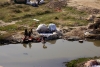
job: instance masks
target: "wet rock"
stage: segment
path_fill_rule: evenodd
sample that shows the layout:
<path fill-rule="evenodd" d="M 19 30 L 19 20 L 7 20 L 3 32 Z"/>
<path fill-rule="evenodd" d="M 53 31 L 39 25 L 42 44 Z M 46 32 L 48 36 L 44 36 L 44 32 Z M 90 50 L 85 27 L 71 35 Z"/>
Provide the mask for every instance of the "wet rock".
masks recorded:
<path fill-rule="evenodd" d="M 68 38 L 68 41 L 74 41 L 74 38 Z"/>
<path fill-rule="evenodd" d="M 83 40 L 79 40 L 79 43 L 83 43 Z"/>

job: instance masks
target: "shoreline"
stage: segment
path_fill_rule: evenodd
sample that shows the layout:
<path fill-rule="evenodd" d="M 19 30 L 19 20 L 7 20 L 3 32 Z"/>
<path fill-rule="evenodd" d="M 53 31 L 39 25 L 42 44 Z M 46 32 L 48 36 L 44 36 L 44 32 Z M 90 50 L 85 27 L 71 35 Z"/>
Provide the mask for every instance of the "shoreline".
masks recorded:
<path fill-rule="evenodd" d="M 60 28 L 58 26 L 57 29 L 59 29 L 59 31 L 56 32 L 60 34 L 57 34 L 57 36 L 54 38 L 56 40 L 56 39 L 64 39 L 64 40 L 68 40 L 68 41 L 79 41 L 81 43 L 83 42 L 83 40 L 85 40 L 88 39 L 87 37 L 84 36 L 84 34 L 87 30 L 86 26 L 79 26 L 79 27 L 69 27 L 69 28 L 68 27 Z M 1 39 L 0 39 L 0 44 L 17 44 L 17 43 L 23 43 L 23 40 L 25 36 L 24 36 L 24 32 L 23 31 L 22 32 L 17 32 L 10 35 L 5 34 L 5 35 L 1 35 L 1 36 L 5 36 L 5 37 L 1 37 Z M 33 29 L 33 33 L 32 36 L 33 38 L 40 38 L 40 36 L 39 33 L 37 33 L 36 28 Z M 95 38 L 92 39 L 92 38 L 88 38 L 92 40 L 100 40 Z M 53 40 L 53 39 L 50 39 L 50 40 Z M 35 41 L 32 41 L 34 43 Z M 5 35 L 6 35 L 6 36 Z M 40 42 L 40 41 L 39 41 Z"/>

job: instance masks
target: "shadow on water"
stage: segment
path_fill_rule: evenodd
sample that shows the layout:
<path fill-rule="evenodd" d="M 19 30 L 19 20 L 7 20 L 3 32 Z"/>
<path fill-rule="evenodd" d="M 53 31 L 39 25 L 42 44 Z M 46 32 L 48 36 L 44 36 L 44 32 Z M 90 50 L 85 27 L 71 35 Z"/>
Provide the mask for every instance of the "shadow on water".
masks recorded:
<path fill-rule="evenodd" d="M 48 41 L 48 43 L 53 44 L 55 44 L 57 40 L 52 40 Z"/>

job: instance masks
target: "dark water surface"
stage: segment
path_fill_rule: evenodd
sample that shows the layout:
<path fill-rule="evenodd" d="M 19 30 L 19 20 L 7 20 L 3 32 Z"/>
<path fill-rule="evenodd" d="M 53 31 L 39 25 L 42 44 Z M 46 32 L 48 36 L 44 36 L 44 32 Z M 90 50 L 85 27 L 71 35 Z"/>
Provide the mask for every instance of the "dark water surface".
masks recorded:
<path fill-rule="evenodd" d="M 45 44 L 39 43 L 23 44 L 14 44 L 4 45 L 0 46 L 0 65 L 4 67 L 65 67 L 63 63 L 63 62 L 73 60 L 71 59 L 76 59 L 82 57 L 89 57 L 100 56 L 100 41 L 93 41 L 95 42 L 88 41 L 84 41 L 84 43 L 80 43 L 77 41 L 72 42 L 60 39 L 61 40 L 59 40 L 48 42 Z"/>

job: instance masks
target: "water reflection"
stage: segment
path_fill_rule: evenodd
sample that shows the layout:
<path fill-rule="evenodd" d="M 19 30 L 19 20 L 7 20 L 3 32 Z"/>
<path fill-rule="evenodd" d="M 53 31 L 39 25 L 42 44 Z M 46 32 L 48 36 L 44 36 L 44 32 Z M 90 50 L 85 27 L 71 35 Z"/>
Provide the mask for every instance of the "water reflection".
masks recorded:
<path fill-rule="evenodd" d="M 48 47 L 44 44 L 43 43 L 43 48 L 46 49 Z"/>
<path fill-rule="evenodd" d="M 43 49 L 46 49 L 47 47 L 46 43 L 47 45 L 47 43 L 54 44 L 56 43 L 56 40 L 52 40 L 48 41 L 45 43 L 42 42 L 43 46 Z M 32 48 L 32 43 L 25 44 L 24 42 L 23 47 L 28 48 L 26 47 Z"/>
<path fill-rule="evenodd" d="M 93 43 L 96 47 L 100 47 L 100 41 L 98 40 L 88 40 L 89 42 L 93 42 Z"/>
<path fill-rule="evenodd" d="M 100 41 L 95 41 L 93 42 L 95 46 L 100 47 Z"/>
<path fill-rule="evenodd" d="M 47 45 L 45 44 L 49 43 L 52 44 L 56 44 L 56 41 L 58 40 L 52 40 L 48 41 L 46 43 L 42 43 L 43 45 L 42 49 L 43 47 L 43 49 L 47 49 Z M 86 40 L 89 42 L 93 42 L 93 43 L 96 47 L 100 47 L 100 41 L 98 40 L 99 41 L 95 40 Z M 27 43 L 29 44 L 23 44 L 23 47 L 28 48 L 26 47 L 32 48 L 32 44 L 31 46 L 32 43 Z M 1 44 L 0 46 L 2 46 Z"/>
<path fill-rule="evenodd" d="M 30 49 L 32 47 L 31 43 L 27 43 L 29 44 L 23 44 L 23 47 L 27 48 L 28 45 Z"/>
<path fill-rule="evenodd" d="M 95 46 L 100 47 L 100 41 L 95 41 L 94 44 Z"/>
<path fill-rule="evenodd" d="M 23 47 L 27 48 L 27 45 L 30 49 L 32 46 L 32 44 L 30 43 L 26 44 L 23 44 Z M 47 48 L 46 43 L 42 43 L 43 45 L 43 49 L 46 49 Z"/>
<path fill-rule="evenodd" d="M 48 43 L 53 44 L 55 44 L 57 40 L 52 40 L 48 41 Z"/>

